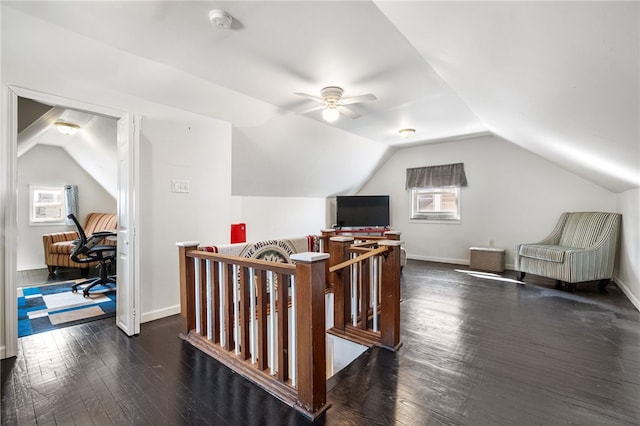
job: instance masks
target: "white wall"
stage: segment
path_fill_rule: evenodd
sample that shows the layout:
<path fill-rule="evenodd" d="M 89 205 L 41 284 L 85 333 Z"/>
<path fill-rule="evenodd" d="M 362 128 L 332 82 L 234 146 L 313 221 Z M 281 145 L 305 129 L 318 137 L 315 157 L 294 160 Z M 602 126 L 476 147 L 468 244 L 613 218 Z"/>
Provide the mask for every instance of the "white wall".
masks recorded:
<path fill-rule="evenodd" d="M 237 211 L 237 201 L 231 198 L 231 125 L 226 123 L 178 110 L 164 108 L 152 114 L 145 114 L 143 118 L 141 148 L 141 225 L 140 229 L 141 251 L 141 305 L 143 322 L 179 312 L 179 280 L 176 241 L 219 241 L 228 239 L 229 224 L 235 219 L 233 212 Z M 172 179 L 189 181 L 189 193 L 171 193 Z"/>
<path fill-rule="evenodd" d="M 363 187 L 360 194 L 389 194 L 391 203 L 391 223 L 393 228 L 401 232 L 409 258 L 461 264 L 469 264 L 469 246 L 488 246 L 493 239 L 496 247 L 506 248 L 506 267 L 513 267 L 515 246 L 519 243 L 538 241 L 551 232 L 562 211 L 616 211 L 616 195 L 566 171 L 559 167 L 496 136 L 484 136 L 476 138 L 426 145 L 398 150 Z M 427 223 L 409 220 L 410 202 L 405 186 L 406 168 L 445 164 L 464 162 L 468 185 L 461 192 L 461 224 Z"/>
<path fill-rule="evenodd" d="M 257 241 L 265 239 L 294 237 L 319 234 L 321 229 L 327 228 L 326 207 L 326 198 L 280 197 L 238 197 L 241 204 L 242 213 L 240 222 L 247 223 L 247 241 Z M 229 243 L 228 234 L 224 242 Z"/>
<path fill-rule="evenodd" d="M 63 185 L 67 184 L 78 185 L 79 195 L 79 222 L 84 223 L 87 214 L 91 212 L 99 212 L 116 213 L 116 200 L 97 182 L 80 167 L 62 148 L 42 145 L 37 145 L 18 159 L 18 233 L 17 270 L 24 270 L 42 268 L 46 267 L 44 257 L 42 235 L 48 233 L 70 231 L 76 230 L 75 226 L 58 225 L 34 226 L 29 226 L 29 185 Z"/>
<path fill-rule="evenodd" d="M 634 189 L 623 192 L 617 195 L 617 211 L 622 214 L 622 226 L 618 266 L 616 274 L 615 281 L 623 290 L 628 297 L 638 310 L 640 310 L 640 226 L 640 189 Z"/>

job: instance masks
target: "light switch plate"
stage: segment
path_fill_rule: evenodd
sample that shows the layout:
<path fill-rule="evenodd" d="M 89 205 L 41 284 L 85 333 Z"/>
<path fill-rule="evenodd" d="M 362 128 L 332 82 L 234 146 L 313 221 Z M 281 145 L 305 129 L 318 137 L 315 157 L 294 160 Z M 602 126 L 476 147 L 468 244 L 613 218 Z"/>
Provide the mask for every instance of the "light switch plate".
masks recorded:
<path fill-rule="evenodd" d="M 171 192 L 176 193 L 189 193 L 189 184 L 190 182 L 186 180 L 172 180 L 171 183 Z"/>

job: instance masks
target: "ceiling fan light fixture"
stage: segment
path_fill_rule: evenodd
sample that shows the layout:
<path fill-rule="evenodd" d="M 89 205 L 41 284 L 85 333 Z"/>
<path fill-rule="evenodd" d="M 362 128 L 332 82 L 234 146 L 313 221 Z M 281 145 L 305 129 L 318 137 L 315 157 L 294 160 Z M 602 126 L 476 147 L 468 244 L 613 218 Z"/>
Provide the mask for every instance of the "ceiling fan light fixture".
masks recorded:
<path fill-rule="evenodd" d="M 327 106 L 322 112 L 322 116 L 324 120 L 328 122 L 332 122 L 336 121 L 339 117 L 341 113 L 337 110 L 335 106 Z"/>
<path fill-rule="evenodd" d="M 65 135 L 72 135 L 76 134 L 80 127 L 79 125 L 71 122 L 63 121 L 59 120 L 54 123 L 56 127 L 59 132 Z"/>
<path fill-rule="evenodd" d="M 415 129 L 409 128 L 405 128 L 400 130 L 399 129 L 399 133 L 403 138 L 407 139 L 414 135 L 415 131 Z"/>

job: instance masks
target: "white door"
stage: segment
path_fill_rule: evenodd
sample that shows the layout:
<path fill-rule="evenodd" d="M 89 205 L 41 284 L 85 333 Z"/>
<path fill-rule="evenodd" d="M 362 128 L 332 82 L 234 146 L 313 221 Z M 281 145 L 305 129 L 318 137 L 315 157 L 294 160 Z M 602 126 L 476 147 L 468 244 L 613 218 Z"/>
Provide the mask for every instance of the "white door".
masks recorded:
<path fill-rule="evenodd" d="M 118 225 L 117 246 L 117 281 L 116 304 L 116 325 L 129 336 L 140 333 L 139 304 L 139 293 L 135 265 L 137 261 L 137 240 L 135 224 L 138 213 L 135 195 L 138 190 L 137 170 L 134 166 L 137 162 L 139 135 L 139 120 L 135 120 L 130 114 L 126 114 L 117 122 L 118 168 L 118 183 L 117 206 Z"/>

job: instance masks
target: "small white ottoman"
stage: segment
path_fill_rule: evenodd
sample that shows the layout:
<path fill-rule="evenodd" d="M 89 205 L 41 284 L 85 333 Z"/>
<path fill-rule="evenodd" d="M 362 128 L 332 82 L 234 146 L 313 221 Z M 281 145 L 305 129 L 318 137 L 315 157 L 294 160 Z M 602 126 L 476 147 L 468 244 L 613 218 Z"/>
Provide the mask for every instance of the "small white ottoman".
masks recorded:
<path fill-rule="evenodd" d="M 486 247 L 470 247 L 470 269 L 499 273 L 503 273 L 505 269 L 505 250 L 500 248 Z"/>

